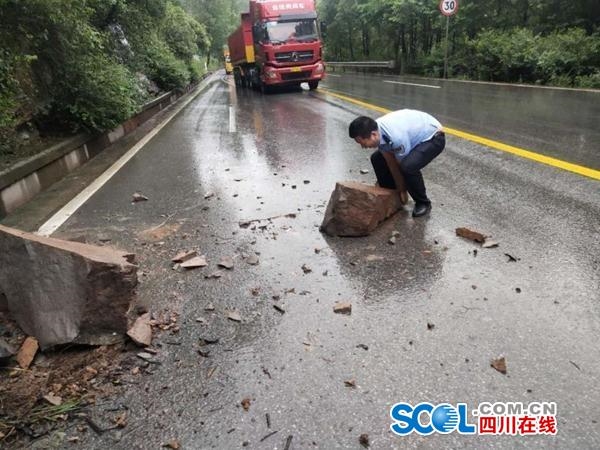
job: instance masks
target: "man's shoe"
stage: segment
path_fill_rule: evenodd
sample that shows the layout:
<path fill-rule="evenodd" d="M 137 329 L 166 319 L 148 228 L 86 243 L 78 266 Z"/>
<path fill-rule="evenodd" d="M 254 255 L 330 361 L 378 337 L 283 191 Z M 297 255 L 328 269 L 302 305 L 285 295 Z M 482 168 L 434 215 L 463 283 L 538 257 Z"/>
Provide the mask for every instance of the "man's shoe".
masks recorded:
<path fill-rule="evenodd" d="M 419 217 L 423 216 L 427 214 L 431 211 L 431 203 L 416 203 L 412 213 L 412 217 Z"/>

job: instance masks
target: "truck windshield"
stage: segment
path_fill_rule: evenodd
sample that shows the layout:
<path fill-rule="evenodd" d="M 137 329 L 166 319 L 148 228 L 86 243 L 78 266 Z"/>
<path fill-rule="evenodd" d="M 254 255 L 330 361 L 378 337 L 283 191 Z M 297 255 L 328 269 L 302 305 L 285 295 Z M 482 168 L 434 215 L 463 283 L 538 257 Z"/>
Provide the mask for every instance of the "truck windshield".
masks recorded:
<path fill-rule="evenodd" d="M 307 41 L 316 40 L 318 36 L 316 26 L 316 21 L 313 19 L 303 19 L 305 20 L 291 21 L 270 21 L 265 23 L 266 33 L 270 42 L 275 43 L 282 43 L 292 41 L 306 42 Z"/>

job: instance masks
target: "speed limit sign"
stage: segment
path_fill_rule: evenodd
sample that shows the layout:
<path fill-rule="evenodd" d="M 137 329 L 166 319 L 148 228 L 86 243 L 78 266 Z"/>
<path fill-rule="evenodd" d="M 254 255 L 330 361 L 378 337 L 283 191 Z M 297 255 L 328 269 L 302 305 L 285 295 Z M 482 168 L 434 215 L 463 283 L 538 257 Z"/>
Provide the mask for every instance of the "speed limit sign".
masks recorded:
<path fill-rule="evenodd" d="M 439 8 L 442 14 L 446 16 L 450 16 L 454 15 L 457 11 L 458 9 L 458 0 L 441 0 L 439 4 Z"/>

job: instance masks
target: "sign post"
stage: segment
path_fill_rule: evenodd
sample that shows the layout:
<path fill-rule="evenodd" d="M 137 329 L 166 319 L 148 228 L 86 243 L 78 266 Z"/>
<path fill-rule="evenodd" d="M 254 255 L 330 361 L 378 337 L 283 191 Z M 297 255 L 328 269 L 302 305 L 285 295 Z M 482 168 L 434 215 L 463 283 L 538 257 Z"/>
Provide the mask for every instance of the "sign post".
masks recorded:
<path fill-rule="evenodd" d="M 439 4 L 439 9 L 442 14 L 446 17 L 446 27 L 445 46 L 444 69 L 444 73 L 443 78 L 446 79 L 448 70 L 448 42 L 449 26 L 449 22 L 450 16 L 454 15 L 458 10 L 458 0 L 441 0 Z"/>

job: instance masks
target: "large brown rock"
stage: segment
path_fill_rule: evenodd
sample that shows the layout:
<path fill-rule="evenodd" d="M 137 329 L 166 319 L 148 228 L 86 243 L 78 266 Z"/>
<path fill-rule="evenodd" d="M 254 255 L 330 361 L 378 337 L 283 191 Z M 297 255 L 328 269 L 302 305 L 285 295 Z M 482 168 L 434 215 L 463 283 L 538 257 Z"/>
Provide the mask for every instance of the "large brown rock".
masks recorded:
<path fill-rule="evenodd" d="M 0 225 L 0 293 L 4 294 L 9 312 L 28 335 L 35 336 L 43 349 L 54 345 L 72 342 L 91 344 L 107 343 L 126 333 L 128 323 L 127 312 L 136 296 L 137 266 L 129 262 L 132 255 L 114 249 L 38 236 Z"/>
<path fill-rule="evenodd" d="M 331 236 L 364 236 L 369 234 L 383 221 L 399 210 L 402 206 L 397 191 L 351 181 L 337 182 L 329 201 L 323 222 L 320 230 Z"/>

